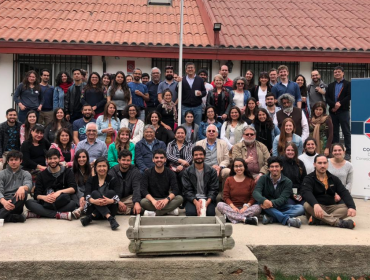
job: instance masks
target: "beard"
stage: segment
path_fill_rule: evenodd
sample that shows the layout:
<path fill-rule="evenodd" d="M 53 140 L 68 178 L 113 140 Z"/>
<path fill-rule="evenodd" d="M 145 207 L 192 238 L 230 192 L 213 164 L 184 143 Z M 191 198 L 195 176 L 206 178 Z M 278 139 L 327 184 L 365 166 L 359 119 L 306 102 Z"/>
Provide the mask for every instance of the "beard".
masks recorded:
<path fill-rule="evenodd" d="M 90 119 L 92 115 L 93 114 L 89 113 L 87 114 L 83 114 L 83 117 L 86 119 Z"/>
<path fill-rule="evenodd" d="M 287 114 L 291 114 L 293 110 L 293 104 L 292 106 L 284 108 L 283 107 L 283 112 Z"/>
<path fill-rule="evenodd" d="M 204 163 L 204 159 L 198 159 L 193 161 L 196 162 L 194 163 L 200 164 Z"/>
<path fill-rule="evenodd" d="M 245 144 L 249 146 L 254 144 L 255 142 L 255 140 L 244 140 L 245 143 L 247 143 Z"/>
<path fill-rule="evenodd" d="M 166 80 L 170 81 L 171 80 L 173 79 L 173 75 L 170 74 L 165 76 Z"/>

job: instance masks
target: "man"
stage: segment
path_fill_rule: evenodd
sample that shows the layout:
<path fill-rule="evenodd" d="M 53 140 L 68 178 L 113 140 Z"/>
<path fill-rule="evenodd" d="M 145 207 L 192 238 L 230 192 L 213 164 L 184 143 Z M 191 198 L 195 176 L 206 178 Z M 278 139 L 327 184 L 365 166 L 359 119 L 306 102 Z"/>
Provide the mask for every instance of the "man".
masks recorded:
<path fill-rule="evenodd" d="M 275 68 L 271 68 L 269 71 L 270 84 L 271 87 L 275 86 L 278 82 L 277 78 L 278 80 L 277 70 Z"/>
<path fill-rule="evenodd" d="M 255 183 L 259 180 L 261 176 L 268 173 L 268 169 L 267 162 L 270 156 L 268 149 L 264 144 L 256 140 L 256 131 L 254 127 L 250 126 L 243 127 L 243 141 L 238 143 L 233 146 L 232 153 L 232 159 L 239 158 L 244 159 L 248 166 L 248 169 L 252 174 L 255 179 Z"/>
<path fill-rule="evenodd" d="M 290 179 L 284 176 L 281 172 L 283 168 L 282 161 L 279 157 L 270 157 L 268 161 L 268 167 L 269 173 L 264 175 L 259 179 L 253 192 L 253 197 L 262 208 L 265 214 L 262 221 L 263 225 L 276 222 L 293 227 L 300 228 L 301 224 L 301 220 L 298 218 L 293 218 L 304 214 L 304 209 L 302 205 L 289 205 L 288 200 L 292 194 L 292 183 Z"/>
<path fill-rule="evenodd" d="M 108 174 L 117 179 L 122 190 L 121 194 L 118 194 L 121 199 L 118 203 L 118 214 L 128 215 L 135 214 L 140 214 L 141 210 L 140 201 L 141 200 L 140 187 L 141 175 L 139 170 L 133 165 L 131 165 L 132 157 L 132 153 L 128 150 L 123 150 L 119 152 L 118 159 L 119 164 L 115 166 L 109 170 Z"/>
<path fill-rule="evenodd" d="M 145 86 L 150 80 L 150 78 L 148 73 L 143 73 L 141 79 L 142 82 Z"/>
<path fill-rule="evenodd" d="M 307 91 L 308 95 L 309 103 L 311 110 L 312 111 L 313 106 L 316 102 L 321 101 L 325 102 L 325 96 L 327 88 L 327 85 L 321 80 L 321 76 L 317 70 L 315 70 L 311 72 L 311 77 L 312 81 L 311 82 L 307 87 Z"/>
<path fill-rule="evenodd" d="M 97 121 L 93 118 L 93 114 L 92 106 L 88 104 L 86 104 L 82 106 L 82 118 L 78 119 L 73 122 L 73 141 L 76 145 L 81 141 L 85 139 L 86 139 L 86 125 L 91 122 L 95 122 Z"/>
<path fill-rule="evenodd" d="M 151 69 L 151 74 L 152 80 L 147 83 L 146 84 L 150 98 L 148 102 L 146 102 L 147 107 L 146 108 L 146 118 L 153 110 L 154 112 L 159 104 L 158 97 L 158 88 L 160 83 L 160 79 L 161 71 L 156 67 L 155 67 Z"/>
<path fill-rule="evenodd" d="M 294 97 L 287 93 L 280 96 L 278 100 L 279 104 L 282 109 L 275 114 L 273 121 L 276 126 L 281 130 L 281 126 L 283 121 L 287 118 L 291 118 L 294 122 L 296 127 L 294 133 L 301 137 L 303 142 L 309 135 L 309 131 L 308 122 L 306 117 L 302 109 L 293 106 L 294 102 Z"/>
<path fill-rule="evenodd" d="M 335 82 L 329 84 L 328 89 L 325 96 L 326 97 L 326 101 L 329 106 L 329 110 L 333 125 L 333 143 L 338 143 L 340 139 L 339 138 L 339 126 L 341 126 L 342 132 L 344 136 L 344 140 L 346 151 L 345 159 L 350 161 L 351 153 L 351 142 L 350 119 L 350 115 L 351 87 L 351 82 L 346 81 L 344 78 L 344 70 L 342 66 L 338 66 L 334 68 L 334 74 Z"/>
<path fill-rule="evenodd" d="M 82 82 L 87 83 L 89 75 L 88 76 L 88 71 L 84 69 L 80 69 Z"/>
<path fill-rule="evenodd" d="M 154 164 L 152 160 L 153 152 L 159 149 L 166 150 L 166 144 L 163 142 L 155 138 L 155 128 L 151 125 L 145 125 L 143 133 L 143 139 L 138 142 L 135 146 L 135 159 L 136 165 L 143 174 L 145 170 L 152 168 Z"/>
<path fill-rule="evenodd" d="M 141 83 L 142 73 L 141 69 L 137 68 L 135 68 L 133 73 L 133 77 L 134 79 L 132 82 L 128 83 L 128 85 L 131 91 L 132 100 L 132 104 L 133 104 L 139 107 L 141 111 L 140 118 L 141 120 L 145 122 L 145 105 L 144 101 L 147 102 L 150 100 L 148 90 L 145 84 Z"/>
<path fill-rule="evenodd" d="M 165 90 L 169 88 L 172 94 L 172 100 L 176 105 L 178 102 L 178 94 L 177 90 L 178 86 L 178 83 L 174 77 L 174 75 L 173 66 L 166 66 L 165 69 L 165 80 L 163 81 L 159 84 L 157 93 L 158 95 L 158 99 L 159 103 L 163 103 L 163 97 L 162 95 L 164 91 Z"/>
<path fill-rule="evenodd" d="M 186 111 L 191 110 L 194 112 L 194 123 L 200 125 L 202 117 L 202 97 L 206 96 L 206 91 L 203 79 L 195 75 L 195 65 L 192 61 L 185 64 L 186 75 L 185 79 L 182 79 L 182 102 L 181 115 L 182 123 L 186 122 L 185 121 L 184 115 Z"/>
<path fill-rule="evenodd" d="M 153 152 L 153 157 L 154 167 L 148 169 L 144 172 L 141 184 L 141 195 L 143 198 L 141 201 L 141 205 L 144 210 L 144 216 L 161 216 L 167 214 L 178 216 L 179 212 L 178 208 L 183 201 L 183 199 L 179 192 L 176 176 L 173 171 L 166 167 L 165 168 L 166 158 L 166 150 L 159 149 Z"/>
<path fill-rule="evenodd" d="M 68 220 L 71 221 L 72 217 L 71 211 L 75 209 L 76 205 L 75 201 L 70 196 L 76 192 L 77 187 L 72 170 L 63 166 L 59 165 L 60 159 L 60 154 L 58 150 L 52 148 L 46 152 L 45 158 L 46 157 L 48 168 L 37 175 L 36 185 L 34 193 L 34 199 L 26 201 L 26 207 L 30 210 L 26 210 L 24 214 L 26 218 L 35 218 L 44 217 Z"/>
<path fill-rule="evenodd" d="M 65 97 L 65 101 L 64 106 L 66 116 L 66 120 L 73 124 L 74 121 L 82 117 L 81 111 L 82 107 L 81 100 L 81 93 L 83 88 L 86 84 L 82 79 L 82 74 L 80 69 L 73 69 L 72 72 L 74 81 L 73 85 L 69 87 Z"/>
<path fill-rule="evenodd" d="M 280 65 L 278 69 L 278 74 L 280 78 L 280 82 L 278 82 L 274 87 L 273 85 L 272 91 L 277 99 L 283 94 L 287 93 L 293 96 L 295 101 L 294 106 L 301 108 L 301 96 L 300 89 L 297 83 L 293 82 L 288 79 L 289 75 L 289 71 L 287 66 L 283 65 Z"/>
<path fill-rule="evenodd" d="M 22 214 L 24 205 L 27 199 L 27 194 L 31 191 L 32 185 L 32 179 L 30 173 L 21 169 L 21 165 L 23 157 L 23 154 L 19 151 L 13 150 L 8 153 L 6 163 L 7 161 L 7 166 L 5 170 L 0 171 L 0 219 L 4 219 L 4 222 L 23 222 L 26 220 Z"/>
<path fill-rule="evenodd" d="M 276 101 L 274 93 L 268 92 L 265 97 L 266 108 L 272 120 L 275 118 L 275 114 L 279 111 L 281 110 L 281 108 L 276 106 L 277 99 Z"/>
<path fill-rule="evenodd" d="M 8 120 L 0 124 L 0 170 L 4 169 L 2 164 L 6 162 L 6 155 L 9 151 L 14 150 L 20 150 L 20 128 L 22 124 L 17 121 L 17 110 L 11 108 L 6 111 L 6 119 Z"/>
<path fill-rule="evenodd" d="M 85 149 L 88 153 L 89 154 L 90 164 L 93 165 L 96 159 L 100 157 L 107 157 L 107 148 L 106 143 L 98 139 L 97 138 L 98 130 L 97 132 L 97 127 L 96 123 L 92 122 L 89 122 L 91 123 L 86 124 L 86 139 L 83 140 L 79 142 L 76 148 L 76 152 L 81 149 Z"/>
<path fill-rule="evenodd" d="M 347 217 L 356 217 L 356 209 L 355 204 L 349 192 L 341 182 L 339 178 L 331 174 L 328 170 L 328 159 L 323 154 L 315 156 L 314 163 L 315 171 L 307 175 L 304 179 L 302 185 L 302 196 L 306 202 L 304 205 L 305 210 L 311 217 L 309 220 L 309 225 L 318 225 L 327 224 L 334 227 L 353 229 L 355 227 L 355 223 L 352 219 L 344 220 Z M 337 204 L 335 198 L 338 194 L 345 204 Z"/>
<path fill-rule="evenodd" d="M 41 70 L 41 76 L 40 89 L 42 97 L 42 99 L 41 103 L 42 107 L 39 116 L 38 123 L 42 124 L 46 127 L 53 119 L 53 103 L 54 87 L 50 85 L 49 84 L 50 75 L 50 71 L 46 69 L 42 69 L 44 70 Z"/>
<path fill-rule="evenodd" d="M 213 90 L 214 87 L 209 83 L 208 82 L 208 71 L 206 69 L 202 69 L 198 71 L 198 76 L 202 78 L 204 80 L 204 84 L 206 89 L 206 94 L 202 99 L 202 114 L 204 114 L 205 110 L 207 104 L 206 104 L 208 92 Z"/>
<path fill-rule="evenodd" d="M 229 77 L 228 79 L 229 70 L 227 65 L 222 65 L 219 70 L 219 74 L 223 77 L 224 81 L 224 87 L 230 90 L 233 90 L 233 82 Z M 214 82 L 213 82 L 210 84 L 214 87 L 215 87 Z"/>

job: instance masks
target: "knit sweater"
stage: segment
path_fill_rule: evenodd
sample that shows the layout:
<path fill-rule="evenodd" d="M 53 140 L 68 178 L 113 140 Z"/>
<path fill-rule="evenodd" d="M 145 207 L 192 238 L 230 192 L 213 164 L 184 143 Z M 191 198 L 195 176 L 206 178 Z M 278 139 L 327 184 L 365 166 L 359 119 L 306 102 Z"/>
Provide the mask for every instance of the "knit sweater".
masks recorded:
<path fill-rule="evenodd" d="M 32 185 L 32 181 L 31 174 L 28 172 L 21 169 L 15 172 L 14 173 L 8 165 L 7 168 L 1 171 L 0 172 L 0 199 L 3 198 L 7 200 L 12 199 L 14 195 L 17 191 L 20 186 L 27 186 L 29 191 L 31 190 Z"/>
<path fill-rule="evenodd" d="M 223 198 L 226 203 L 230 205 L 232 202 L 237 208 L 243 207 L 243 204 L 248 203 L 252 205 L 256 202 L 252 195 L 255 187 L 255 183 L 253 179 L 247 177 L 241 182 L 236 182 L 233 176 L 231 176 L 226 179 L 223 192 Z"/>

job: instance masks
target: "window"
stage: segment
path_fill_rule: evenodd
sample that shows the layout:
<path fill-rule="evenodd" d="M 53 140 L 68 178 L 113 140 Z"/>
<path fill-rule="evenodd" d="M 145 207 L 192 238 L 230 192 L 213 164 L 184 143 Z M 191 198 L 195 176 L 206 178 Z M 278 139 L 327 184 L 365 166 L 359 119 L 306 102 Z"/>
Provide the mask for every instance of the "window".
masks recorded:
<path fill-rule="evenodd" d="M 327 63 L 315 62 L 314 61 L 312 70 L 318 70 L 321 76 L 321 78 L 324 82 L 328 84 L 334 81 L 333 73 L 335 65 L 336 66 L 342 66 L 344 69 L 344 75 L 345 79 L 349 81 L 353 78 L 360 78 L 369 77 L 369 64 L 365 64 L 345 63 Z"/>

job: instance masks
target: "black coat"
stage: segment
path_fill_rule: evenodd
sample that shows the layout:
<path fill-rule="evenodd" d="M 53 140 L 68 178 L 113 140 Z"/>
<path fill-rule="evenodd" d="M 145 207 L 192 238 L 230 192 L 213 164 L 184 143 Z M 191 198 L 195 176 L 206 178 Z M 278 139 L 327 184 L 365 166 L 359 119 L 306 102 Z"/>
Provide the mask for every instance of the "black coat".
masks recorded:
<path fill-rule="evenodd" d="M 188 107 L 196 107 L 201 105 L 202 103 L 202 97 L 206 96 L 206 91 L 203 79 L 197 76 L 195 76 L 194 81 L 192 86 L 191 88 L 189 84 L 187 81 L 185 76 L 182 81 L 182 105 Z M 202 94 L 201 96 L 196 96 L 195 94 L 195 90 L 200 90 Z"/>
<path fill-rule="evenodd" d="M 99 180 L 97 175 L 95 176 L 90 176 L 86 183 L 84 197 L 85 195 L 85 199 L 89 194 L 90 196 L 92 192 L 99 189 Z M 113 190 L 119 197 L 120 192 L 120 188 L 119 181 L 115 178 L 108 174 L 106 175 L 105 181 L 107 185 L 109 190 Z"/>
<path fill-rule="evenodd" d="M 295 161 L 286 157 L 283 157 L 283 168 L 282 172 L 285 176 L 291 180 L 293 184 L 292 188 L 297 188 L 297 192 L 301 195 L 301 188 L 303 181 L 303 180 L 307 174 L 306 169 L 304 164 L 301 160 L 297 160 L 299 161 L 299 167 Z"/>
<path fill-rule="evenodd" d="M 349 111 L 350 107 L 351 95 L 351 82 L 349 82 L 345 80 L 343 80 L 343 89 L 338 99 L 341 105 L 340 108 L 335 112 L 338 113 L 345 111 Z M 328 104 L 330 108 L 329 110 L 331 114 L 333 112 L 331 111 L 335 106 L 335 86 L 337 83 L 336 81 L 334 82 L 329 84 L 325 95 L 327 104 Z"/>

